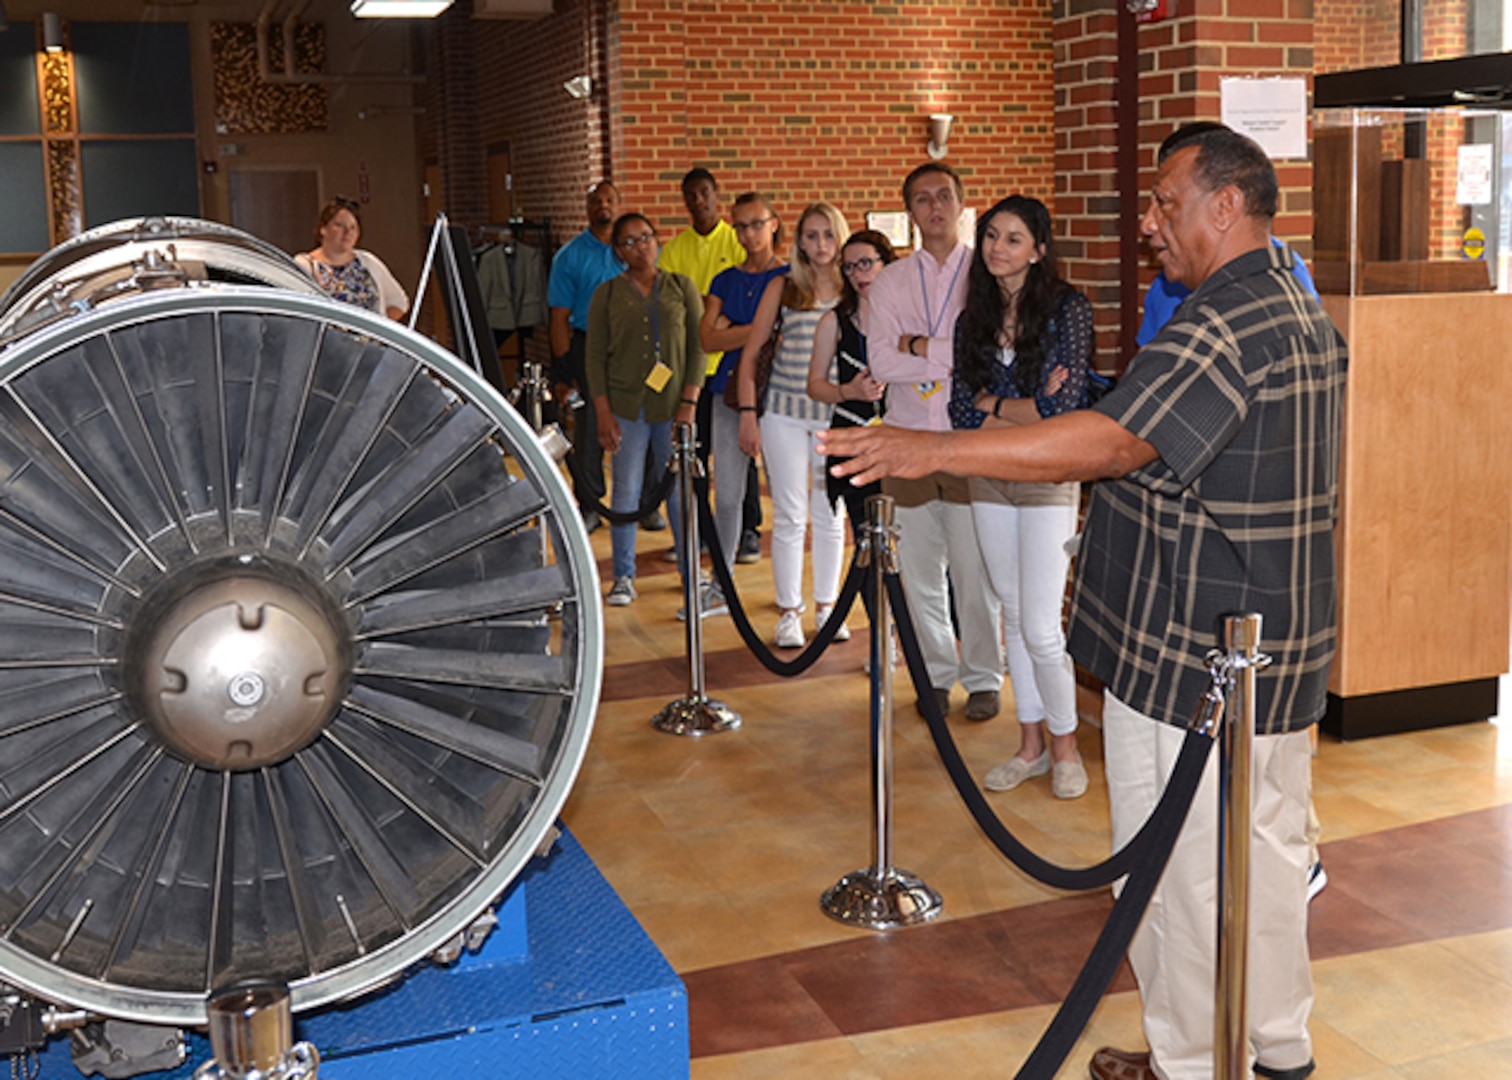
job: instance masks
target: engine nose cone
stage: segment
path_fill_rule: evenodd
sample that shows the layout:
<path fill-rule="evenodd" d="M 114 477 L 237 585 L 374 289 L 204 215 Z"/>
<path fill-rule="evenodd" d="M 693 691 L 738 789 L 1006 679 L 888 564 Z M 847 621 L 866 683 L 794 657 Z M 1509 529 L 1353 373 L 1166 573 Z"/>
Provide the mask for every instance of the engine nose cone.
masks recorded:
<path fill-rule="evenodd" d="M 203 585 L 179 600 L 164 614 L 150 636 L 140 675 L 143 682 L 139 699 L 144 702 L 150 722 L 163 741 L 183 757 L 214 769 L 249 769 L 283 760 L 313 740 L 331 719 L 340 703 L 343 669 L 340 637 L 324 613 L 290 587 L 258 577 L 236 577 Z"/>

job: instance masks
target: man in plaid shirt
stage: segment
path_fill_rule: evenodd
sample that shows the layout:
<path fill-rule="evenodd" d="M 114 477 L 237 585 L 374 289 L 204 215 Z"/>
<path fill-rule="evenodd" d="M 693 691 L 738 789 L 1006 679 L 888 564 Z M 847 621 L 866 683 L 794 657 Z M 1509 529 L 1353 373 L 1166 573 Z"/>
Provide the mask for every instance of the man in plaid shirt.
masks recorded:
<path fill-rule="evenodd" d="M 1194 290 L 1159 335 L 1135 358 L 1115 389 L 1094 407 L 1011 429 L 933 433 L 884 428 L 827 433 L 823 452 L 853 459 L 839 468 L 859 481 L 935 470 L 1026 481 L 1100 480 L 1091 493 L 1072 606 L 1070 652 L 1108 687 L 1104 711 L 1105 757 L 1115 849 L 1135 833 L 1157 801 L 1208 678 L 1206 661 L 1220 613 L 1258 610 L 1263 618 L 1261 648 L 1273 661 L 1257 678 L 1249 1013 L 1257 1076 L 1301 1080 L 1314 1071 L 1307 1020 L 1313 998 L 1306 941 L 1306 817 L 1312 773 L 1307 728 L 1323 716 L 1335 621 L 1333 544 L 1346 353 L 1336 328 L 1290 272 L 1291 252 L 1269 243 L 1278 187 L 1274 168 L 1257 144 L 1219 124 L 1197 123 L 1178 129 L 1160 148 L 1158 174 L 1141 228 L 1168 278 Z M 1089 1064 L 1094 1080 L 1209 1080 L 1213 1075 L 1213 983 L 1217 892 L 1215 763 L 1211 762 L 1187 823 L 1129 953 L 1141 991 L 1149 1053 L 1100 1049 Z"/>

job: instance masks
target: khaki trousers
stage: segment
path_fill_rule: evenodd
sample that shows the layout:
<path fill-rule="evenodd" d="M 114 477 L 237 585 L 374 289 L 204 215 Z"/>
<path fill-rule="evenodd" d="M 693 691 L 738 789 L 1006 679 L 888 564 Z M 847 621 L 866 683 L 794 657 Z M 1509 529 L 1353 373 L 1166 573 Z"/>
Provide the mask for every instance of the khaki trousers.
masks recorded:
<path fill-rule="evenodd" d="M 1280 1070 L 1306 1065 L 1312 1055 L 1307 1023 L 1313 997 L 1307 940 L 1306 876 L 1309 858 L 1306 831 L 1311 779 L 1309 734 L 1305 730 L 1283 735 L 1257 737 L 1254 742 L 1253 819 L 1250 872 L 1251 887 L 1248 962 L 1248 1016 L 1251 1050 L 1258 1062 Z M 1142 997 L 1143 1021 L 1155 1071 L 1163 1080 L 1212 1080 L 1216 954 L 1217 866 L 1217 751 L 1214 747 L 1185 825 L 1128 953 Z M 1136 712 L 1109 693 L 1105 697 L 1103 728 L 1114 849 L 1121 847 L 1139 828 L 1157 802 L 1180 751 L 1185 732 Z"/>
<path fill-rule="evenodd" d="M 968 693 L 1000 690 L 1003 681 L 1004 661 L 1001 644 L 1001 608 L 989 581 L 978 543 L 967 480 L 937 472 L 916 480 L 883 479 L 882 491 L 896 500 L 899 568 L 909 610 L 934 689 L 950 690 L 958 680 Z M 959 626 L 960 651 L 951 617 L 952 592 Z"/>

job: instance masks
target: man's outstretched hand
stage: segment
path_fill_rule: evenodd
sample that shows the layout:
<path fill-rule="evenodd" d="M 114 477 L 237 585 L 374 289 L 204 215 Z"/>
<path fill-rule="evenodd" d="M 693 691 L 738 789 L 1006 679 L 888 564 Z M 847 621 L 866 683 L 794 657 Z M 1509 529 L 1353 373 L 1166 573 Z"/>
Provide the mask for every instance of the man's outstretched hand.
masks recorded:
<path fill-rule="evenodd" d="M 943 433 L 911 430 L 887 425 L 823 430 L 818 435 L 819 451 L 827 455 L 847 459 L 836 464 L 831 471 L 836 477 L 849 478 L 853 485 L 862 486 L 885 477 L 912 479 L 940 471 L 948 435 Z"/>

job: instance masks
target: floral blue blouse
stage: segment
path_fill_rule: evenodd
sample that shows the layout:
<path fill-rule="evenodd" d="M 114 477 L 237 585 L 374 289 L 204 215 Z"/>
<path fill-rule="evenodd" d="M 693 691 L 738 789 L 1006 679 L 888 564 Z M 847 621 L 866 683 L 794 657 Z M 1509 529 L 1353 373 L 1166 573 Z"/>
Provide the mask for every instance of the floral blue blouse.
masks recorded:
<path fill-rule="evenodd" d="M 1088 372 L 1094 350 L 1092 305 L 1083 293 L 1069 288 L 1064 295 L 1059 308 L 1046 325 L 1047 346 L 1038 389 L 1033 398 L 1040 417 L 1047 417 L 1087 407 L 1090 402 L 1088 394 Z M 975 429 L 981 426 L 987 414 L 977 409 L 974 402 L 978 392 L 967 386 L 958 374 L 952 380 L 949 414 L 954 429 Z M 1012 348 L 1003 348 L 986 389 L 990 394 L 1011 398 L 1022 398 L 1013 368 L 1014 354 Z M 1051 377 L 1059 368 L 1068 372 L 1064 382 L 1053 394 L 1047 390 Z M 956 337 L 956 364 L 959 369 L 964 339 L 957 326 Z"/>

